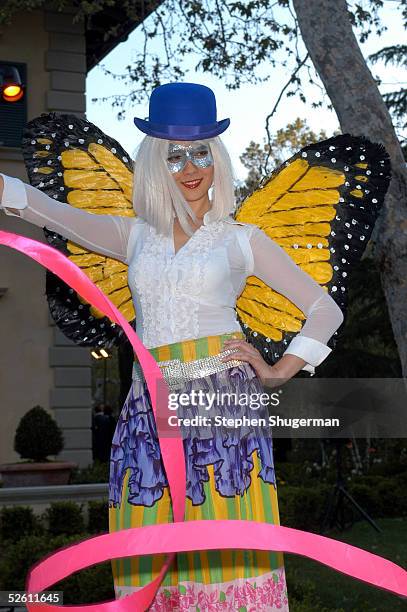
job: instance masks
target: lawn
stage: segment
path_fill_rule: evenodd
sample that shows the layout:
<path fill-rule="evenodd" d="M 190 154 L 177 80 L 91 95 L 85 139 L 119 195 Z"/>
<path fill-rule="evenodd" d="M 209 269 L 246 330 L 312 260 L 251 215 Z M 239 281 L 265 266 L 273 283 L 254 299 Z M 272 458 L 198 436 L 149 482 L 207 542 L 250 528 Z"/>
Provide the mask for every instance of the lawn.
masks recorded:
<path fill-rule="evenodd" d="M 296 555 L 285 555 L 285 562 L 287 577 L 290 606 L 290 612 L 340 612 L 395 612 L 399 610 L 407 610 L 407 600 L 339 573 L 318 563 Z M 385 518 L 376 521 L 383 533 L 378 533 L 365 521 L 355 523 L 352 528 L 344 532 L 332 531 L 328 536 L 365 549 L 393 561 L 403 567 L 407 567 L 407 519 Z"/>

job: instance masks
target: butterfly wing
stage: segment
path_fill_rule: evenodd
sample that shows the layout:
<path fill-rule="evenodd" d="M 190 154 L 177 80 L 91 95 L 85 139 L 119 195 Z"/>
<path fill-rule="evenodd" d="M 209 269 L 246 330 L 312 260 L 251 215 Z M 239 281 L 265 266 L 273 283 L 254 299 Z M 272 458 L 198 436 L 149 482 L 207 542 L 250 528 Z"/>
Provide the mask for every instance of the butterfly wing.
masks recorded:
<path fill-rule="evenodd" d="M 30 183 L 57 201 L 62 201 L 93 214 L 109 214 L 134 216 L 132 201 L 132 165 L 130 157 L 116 141 L 105 134 L 95 125 L 74 115 L 49 113 L 44 114 L 28 123 L 23 140 L 23 152 Z M 46 293 L 51 313 L 58 326 L 65 335 L 80 345 L 107 348 L 120 343 L 124 338 L 122 330 L 96 309 L 83 300 L 80 296 L 51 272 L 47 272 Z M 119 309 L 129 322 L 133 322 L 135 315 L 130 292 L 127 282 L 127 264 L 90 251 L 56 233 L 43 228 L 49 244 L 61 251 L 83 270 Z"/>
<path fill-rule="evenodd" d="M 364 138 L 344 134 L 304 147 L 275 171 L 263 185 L 241 204 L 235 215 L 236 220 L 255 224 L 282 247 L 300 268 L 306 272 L 330 294 L 346 315 L 348 281 L 350 273 L 363 254 L 372 231 L 390 181 L 390 162 L 388 154 L 382 145 L 373 143 Z M 305 314 L 289 300 L 266 285 L 258 277 L 251 276 L 236 304 L 238 317 L 249 341 L 261 350 L 267 362 L 272 363 L 281 357 L 290 341 L 301 329 L 305 320 Z M 332 338 L 329 345 L 334 345 L 336 339 Z"/>

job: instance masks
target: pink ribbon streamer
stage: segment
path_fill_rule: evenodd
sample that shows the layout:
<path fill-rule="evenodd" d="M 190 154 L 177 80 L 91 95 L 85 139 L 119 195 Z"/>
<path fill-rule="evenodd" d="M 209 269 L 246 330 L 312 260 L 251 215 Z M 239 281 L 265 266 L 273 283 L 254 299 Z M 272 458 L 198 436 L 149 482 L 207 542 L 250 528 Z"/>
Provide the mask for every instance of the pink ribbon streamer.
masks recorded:
<path fill-rule="evenodd" d="M 27 255 L 57 275 L 86 300 L 123 328 L 143 368 L 156 420 L 160 447 L 169 485 L 175 523 L 146 526 L 124 530 L 91 538 L 63 548 L 41 560 L 31 568 L 26 581 L 26 592 L 32 594 L 41 592 L 74 572 L 111 559 L 153 554 L 167 554 L 166 560 L 156 579 L 133 594 L 120 599 L 79 606 L 57 606 L 44 603 L 26 603 L 28 611 L 59 612 L 68 609 L 72 612 L 129 612 L 146 610 L 151 604 L 159 586 L 177 552 L 230 549 L 270 550 L 299 554 L 315 560 L 347 575 L 407 598 L 407 572 L 393 562 L 348 544 L 311 533 L 271 524 L 251 521 L 225 520 L 184 521 L 186 490 L 185 462 L 181 437 L 167 438 L 160 436 L 161 426 L 168 412 L 167 398 L 168 388 L 154 359 L 141 342 L 132 328 L 111 302 L 81 270 L 59 251 L 42 243 L 16 234 L 0 231 L 0 243 Z M 157 389 L 165 389 L 165 393 L 157 393 Z"/>
<path fill-rule="evenodd" d="M 162 425 L 166 423 L 170 413 L 168 409 L 168 387 L 155 360 L 139 339 L 137 335 L 127 321 L 107 297 L 87 276 L 82 270 L 56 249 L 42 243 L 17 234 L 0 231 L 0 244 L 10 247 L 30 257 L 58 276 L 75 290 L 81 297 L 104 313 L 110 320 L 120 325 L 128 338 L 142 366 L 150 396 L 157 427 L 160 448 L 169 486 L 173 511 L 174 521 L 184 521 L 186 490 L 186 469 L 182 441 L 179 434 L 179 428 L 172 428 L 178 432 L 179 437 L 169 438 L 160 435 Z M 126 600 L 126 605 L 119 609 L 124 612 L 128 609 L 134 610 L 136 604 L 140 610 L 147 609 L 154 597 L 175 556 L 172 554 L 167 557 L 157 578 Z M 26 592 L 40 591 L 30 571 L 26 583 Z M 46 609 L 43 604 L 27 604 L 28 610 Z M 98 604 L 98 609 L 103 610 Z M 68 567 L 64 562 L 63 566 Z M 54 584 L 55 580 L 49 583 Z"/>

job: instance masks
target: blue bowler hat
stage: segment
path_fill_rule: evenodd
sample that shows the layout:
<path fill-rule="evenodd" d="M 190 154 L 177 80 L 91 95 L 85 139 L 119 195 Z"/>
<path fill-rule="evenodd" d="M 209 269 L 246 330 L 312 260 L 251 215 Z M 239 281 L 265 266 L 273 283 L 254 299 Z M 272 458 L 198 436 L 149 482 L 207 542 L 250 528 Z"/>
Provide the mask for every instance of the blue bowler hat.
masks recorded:
<path fill-rule="evenodd" d="M 178 83 L 163 84 L 152 91 L 149 104 L 149 120 L 134 118 L 135 125 L 143 132 L 150 136 L 172 140 L 197 140 L 209 138 L 219 135 L 226 130 L 230 123 L 230 119 L 224 119 L 218 122 L 216 117 L 217 113 L 215 95 L 211 89 L 202 85 L 190 83 Z"/>

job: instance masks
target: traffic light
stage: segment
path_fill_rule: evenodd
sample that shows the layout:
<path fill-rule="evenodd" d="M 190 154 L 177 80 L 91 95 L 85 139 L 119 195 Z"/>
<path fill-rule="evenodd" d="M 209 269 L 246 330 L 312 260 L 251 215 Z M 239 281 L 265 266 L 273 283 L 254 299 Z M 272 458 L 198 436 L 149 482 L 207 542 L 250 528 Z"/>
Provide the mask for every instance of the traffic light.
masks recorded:
<path fill-rule="evenodd" d="M 0 83 L 2 100 L 8 103 L 13 103 L 19 101 L 24 96 L 25 90 L 19 71 L 17 67 L 9 64 L 0 63 Z"/>
<path fill-rule="evenodd" d="M 21 148 L 22 134 L 27 122 L 27 101 L 28 96 L 27 85 L 27 64 L 11 61 L 0 61 L 0 147 L 4 147 Z"/>

